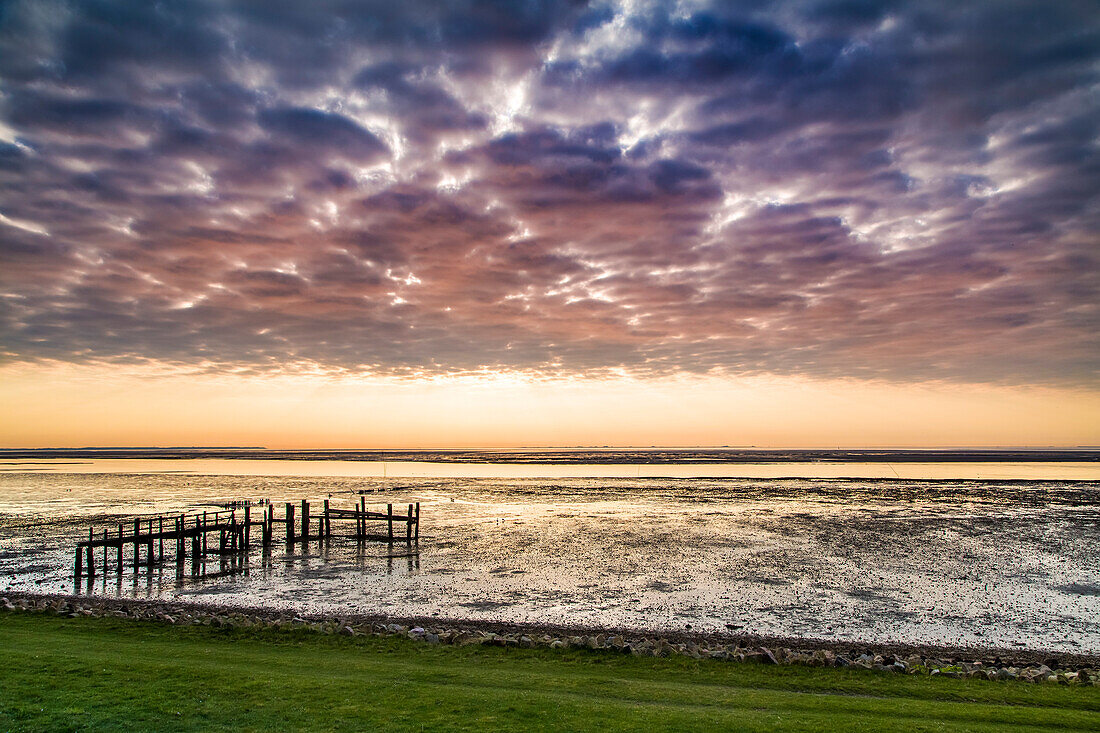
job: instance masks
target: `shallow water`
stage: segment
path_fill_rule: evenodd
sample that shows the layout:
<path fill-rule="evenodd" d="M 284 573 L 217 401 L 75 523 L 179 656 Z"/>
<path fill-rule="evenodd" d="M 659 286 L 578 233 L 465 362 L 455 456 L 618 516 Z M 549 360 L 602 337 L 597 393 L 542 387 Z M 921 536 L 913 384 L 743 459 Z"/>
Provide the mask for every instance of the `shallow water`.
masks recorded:
<path fill-rule="evenodd" d="M 73 547 L 90 525 L 103 526 L 137 515 L 207 509 L 220 502 L 246 498 L 283 501 L 330 496 L 337 507 L 367 492 L 367 506 L 422 502 L 420 551 L 337 538 L 322 546 L 255 548 L 239 571 L 208 558 L 205 577 L 177 576 L 174 562 L 148 571 L 101 574 L 79 592 L 284 607 L 319 612 L 342 611 L 653 629 L 686 629 L 834 639 L 1039 648 L 1100 654 L 1100 481 L 1067 481 L 694 478 L 522 478 L 204 475 L 188 473 L 0 473 L 0 588 L 71 592 Z"/>
<path fill-rule="evenodd" d="M 199 475 L 425 478 L 504 478 L 509 479 L 614 478 L 836 478 L 959 479 L 1100 480 L 1100 461 L 1071 461 L 1049 462 L 1022 461 L 972 462 L 961 461 L 875 462 L 848 460 L 839 462 L 778 461 L 755 463 L 703 463 L 681 462 L 659 463 L 552 463 L 538 462 L 510 463 L 500 462 L 484 463 L 425 460 L 376 461 L 366 460 L 321 460 L 217 458 L 170 459 L 160 458 L 62 458 L 47 459 L 0 460 L 0 472 L 103 473 L 181 473 Z"/>

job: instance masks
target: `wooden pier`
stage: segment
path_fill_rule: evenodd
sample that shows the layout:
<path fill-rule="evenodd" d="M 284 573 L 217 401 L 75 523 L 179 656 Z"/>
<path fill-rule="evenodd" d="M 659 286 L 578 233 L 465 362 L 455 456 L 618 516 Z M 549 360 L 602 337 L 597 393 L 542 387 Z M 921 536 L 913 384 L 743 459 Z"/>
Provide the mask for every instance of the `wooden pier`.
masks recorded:
<path fill-rule="evenodd" d="M 394 514 L 394 504 L 387 504 L 384 512 L 367 510 L 364 496 L 349 508 L 336 508 L 326 498 L 320 512 L 311 515 L 311 502 L 285 503 L 282 517 L 276 515 L 275 505 L 265 500 L 257 504 L 235 503 L 233 508 L 197 513 L 140 518 L 98 531 L 90 527 L 87 540 L 78 541 L 75 552 L 74 573 L 77 578 L 96 575 L 95 550 L 102 548 L 102 569 L 106 572 L 110 550 L 116 555 L 115 569 L 121 571 L 124 567 L 125 549 L 130 548 L 132 568 L 149 567 L 170 557 L 181 563 L 190 557 L 193 562 L 210 555 L 234 555 L 249 551 L 253 527 L 258 529 L 261 547 L 269 547 L 276 539 L 275 525 L 281 525 L 288 545 L 343 536 L 362 541 L 404 542 L 411 545 L 419 542 L 420 507 L 418 502 L 409 504 L 405 514 Z M 170 555 L 165 556 L 165 543 L 169 544 Z M 385 522 L 385 532 L 381 531 L 380 522 Z M 210 539 L 217 538 L 216 547 Z"/>

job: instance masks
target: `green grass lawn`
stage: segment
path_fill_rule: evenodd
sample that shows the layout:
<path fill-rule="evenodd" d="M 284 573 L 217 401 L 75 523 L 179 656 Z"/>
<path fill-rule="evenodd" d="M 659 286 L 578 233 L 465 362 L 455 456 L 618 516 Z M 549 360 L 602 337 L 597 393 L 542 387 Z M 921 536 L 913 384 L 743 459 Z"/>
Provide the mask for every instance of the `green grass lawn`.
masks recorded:
<path fill-rule="evenodd" d="M 637 658 L 600 652 L 433 646 L 398 638 L 340 637 L 289 631 L 255 631 L 172 626 L 118 619 L 62 618 L 39 614 L 0 613 L 0 730 L 496 730 L 837 730 L 976 731 L 999 730 L 1100 730 L 1100 689 L 891 675 L 851 670 L 759 666 L 675 658 Z"/>

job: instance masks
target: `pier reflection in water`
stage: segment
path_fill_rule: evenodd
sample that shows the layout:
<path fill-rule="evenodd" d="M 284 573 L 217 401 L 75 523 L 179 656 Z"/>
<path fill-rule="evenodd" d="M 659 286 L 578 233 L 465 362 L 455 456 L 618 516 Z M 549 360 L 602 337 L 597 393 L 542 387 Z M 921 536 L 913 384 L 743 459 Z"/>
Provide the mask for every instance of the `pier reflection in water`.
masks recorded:
<path fill-rule="evenodd" d="M 276 524 L 285 529 L 284 567 L 293 570 L 298 563 L 308 572 L 310 562 L 318 560 L 324 565 L 338 564 L 377 571 L 376 563 L 384 558 L 386 574 L 394 574 L 394 560 L 405 561 L 407 574 L 419 570 L 419 503 L 410 503 L 406 514 L 395 514 L 392 502 L 383 511 L 369 511 L 362 496 L 350 508 L 338 507 L 325 498 L 322 511 L 311 516 L 309 500 L 301 500 L 298 516 L 295 503 L 286 502 L 281 518 L 269 500 L 235 502 L 218 511 L 138 518 L 117 524 L 117 529 L 88 529 L 88 539 L 77 543 L 74 561 L 74 588 L 79 592 L 124 593 L 124 576 L 131 577 L 129 595 L 138 594 L 143 583 L 146 595 L 152 595 L 170 583 L 177 587 L 239 575 L 247 578 L 252 572 L 252 528 L 259 530 L 259 569 L 263 578 L 272 570 Z M 96 549 L 102 549 L 101 582 L 97 584 Z M 385 523 L 385 532 L 371 530 L 372 523 Z M 126 573 L 127 547 L 132 573 Z M 167 573 L 174 563 L 175 579 Z M 383 554 L 379 554 L 380 543 L 385 543 Z M 348 532 L 338 532 L 341 523 Z M 208 540 L 215 536 L 217 545 Z"/>
<path fill-rule="evenodd" d="M 261 580 L 269 580 L 276 576 L 277 566 L 291 573 L 345 573 L 352 569 L 375 575 L 414 574 L 420 571 L 420 552 L 419 545 L 383 547 L 374 542 L 345 538 L 327 538 L 308 542 L 286 543 L 281 551 L 270 545 L 251 548 L 241 552 L 221 554 L 214 552 L 177 558 L 165 562 L 143 563 L 138 567 L 112 563 L 94 575 L 86 575 L 76 580 L 74 587 L 76 594 L 158 598 L 168 589 L 184 591 L 189 587 L 206 588 L 205 584 L 221 580 L 254 576 Z"/>

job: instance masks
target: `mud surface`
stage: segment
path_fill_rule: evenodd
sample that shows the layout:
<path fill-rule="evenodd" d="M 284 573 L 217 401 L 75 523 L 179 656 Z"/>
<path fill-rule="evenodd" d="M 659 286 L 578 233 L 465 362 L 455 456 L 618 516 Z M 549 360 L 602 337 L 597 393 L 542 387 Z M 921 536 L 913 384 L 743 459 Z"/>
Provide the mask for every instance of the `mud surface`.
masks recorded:
<path fill-rule="evenodd" d="M 1041 650 L 1090 655 L 1100 653 L 1100 487 L 1096 482 L 609 479 L 517 480 L 439 479 L 395 482 L 377 479 L 108 474 L 39 474 L 14 472 L 0 475 L 0 589 L 75 594 L 383 617 L 461 619 L 471 622 L 809 639 L 835 644 L 864 643 Z M 102 574 L 74 589 L 72 574 L 73 545 L 89 528 L 158 512 L 201 510 L 225 501 L 265 497 L 280 501 L 331 496 L 335 506 L 355 501 L 365 491 L 368 505 L 422 503 L 420 551 L 345 540 L 253 550 L 241 564 L 210 559 L 198 578 L 170 563 L 147 571 Z"/>

